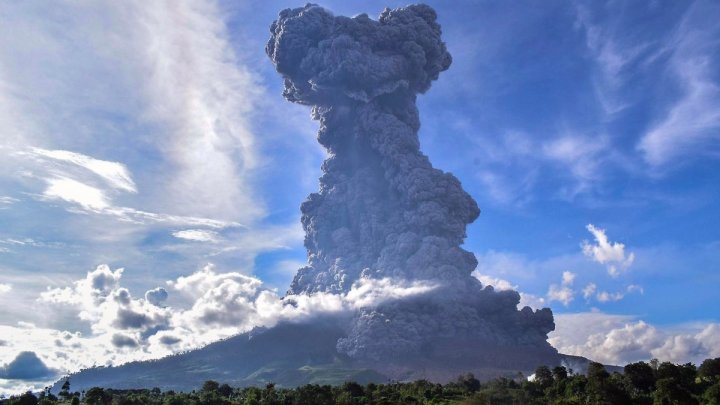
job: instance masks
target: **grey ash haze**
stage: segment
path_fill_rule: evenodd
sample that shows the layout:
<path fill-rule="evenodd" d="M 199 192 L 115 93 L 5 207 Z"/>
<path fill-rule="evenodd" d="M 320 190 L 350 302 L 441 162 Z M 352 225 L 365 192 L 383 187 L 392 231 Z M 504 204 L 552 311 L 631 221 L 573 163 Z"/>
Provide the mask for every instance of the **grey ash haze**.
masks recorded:
<path fill-rule="evenodd" d="M 545 340 L 555 326 L 550 309 L 534 311 L 527 307 L 517 311 L 520 295 L 514 291 L 494 291 L 470 275 L 477 265 L 475 256 L 461 247 L 466 236 L 466 226 L 477 218 L 481 210 L 453 175 L 434 168 L 426 155 L 421 152 L 418 137 L 420 121 L 415 97 L 429 90 L 432 82 L 451 65 L 451 57 L 445 46 L 434 10 L 425 4 L 384 11 L 376 21 L 363 14 L 353 17 L 335 16 L 320 6 L 309 4 L 304 7 L 284 10 L 273 24 L 266 50 L 285 82 L 284 97 L 291 102 L 312 106 L 312 118 L 320 122 L 318 140 L 330 154 L 323 164 L 319 192 L 311 194 L 301 207 L 309 264 L 298 271 L 290 287 L 289 295 L 323 292 L 346 293 L 358 279 L 391 279 L 400 282 L 428 282 L 438 286 L 426 295 L 361 309 L 354 319 L 348 337 L 338 340 L 338 350 L 358 359 L 400 358 L 458 343 L 470 343 L 475 351 L 497 347 L 523 347 L 552 356 L 555 352 Z M 443 134 L 451 143 L 452 133 Z"/>

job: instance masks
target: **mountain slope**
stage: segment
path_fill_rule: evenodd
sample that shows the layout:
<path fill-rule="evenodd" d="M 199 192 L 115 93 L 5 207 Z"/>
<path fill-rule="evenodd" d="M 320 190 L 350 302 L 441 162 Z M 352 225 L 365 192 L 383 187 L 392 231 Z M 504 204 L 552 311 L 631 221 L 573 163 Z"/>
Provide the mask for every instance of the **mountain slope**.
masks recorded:
<path fill-rule="evenodd" d="M 551 366 L 565 364 L 581 372 L 589 361 L 581 357 L 542 353 L 533 348 L 503 347 L 473 347 L 472 343 L 455 340 L 437 341 L 420 355 L 391 361 L 360 362 L 338 352 L 336 348 L 337 340 L 347 335 L 343 328 L 344 322 L 333 317 L 305 323 L 284 323 L 268 329 L 257 330 L 214 343 L 200 349 L 156 360 L 129 363 L 121 366 L 91 368 L 70 375 L 72 390 L 85 390 L 94 386 L 123 389 L 158 387 L 165 390 L 188 391 L 199 388 L 205 380 L 214 380 L 234 386 L 263 385 L 272 382 L 279 386 L 292 387 L 311 383 L 324 384 L 339 384 L 346 381 L 386 383 L 391 380 L 404 381 L 424 379 L 436 382 L 446 382 L 470 371 L 483 380 L 500 376 L 515 377 L 531 374 L 537 366 L 544 364 Z M 52 390 L 57 391 L 64 380 L 59 380 Z"/>

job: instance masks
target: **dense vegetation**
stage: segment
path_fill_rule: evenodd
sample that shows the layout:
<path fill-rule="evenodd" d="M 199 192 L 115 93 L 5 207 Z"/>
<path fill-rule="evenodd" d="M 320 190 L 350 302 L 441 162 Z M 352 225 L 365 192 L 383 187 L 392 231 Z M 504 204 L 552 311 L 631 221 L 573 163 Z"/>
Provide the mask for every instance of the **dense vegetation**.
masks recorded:
<path fill-rule="evenodd" d="M 483 384 L 470 374 L 459 377 L 457 381 L 442 385 L 422 380 L 408 383 L 370 384 L 364 386 L 351 382 L 338 386 L 307 385 L 292 389 L 280 388 L 268 383 L 264 388 L 255 387 L 235 388 L 212 381 L 206 381 L 200 390 L 188 393 L 164 392 L 157 388 L 150 390 L 120 390 L 93 388 L 81 393 L 71 391 L 71 382 L 66 380 L 60 392 L 55 395 L 47 389 L 38 395 L 29 392 L 0 401 L 2 405 L 68 404 L 127 405 L 143 404 L 174 405 L 190 404 L 207 405 L 253 404 L 258 405 L 307 404 L 319 405 L 328 404 L 553 404 L 561 405 L 578 404 L 649 404 L 656 405 L 687 404 L 720 405 L 720 358 L 704 360 L 699 368 L 690 363 L 682 365 L 656 361 L 632 363 L 625 366 L 624 373 L 608 373 L 601 364 L 591 362 L 586 374 L 576 374 L 564 367 L 538 367 L 532 381 L 501 378 Z"/>

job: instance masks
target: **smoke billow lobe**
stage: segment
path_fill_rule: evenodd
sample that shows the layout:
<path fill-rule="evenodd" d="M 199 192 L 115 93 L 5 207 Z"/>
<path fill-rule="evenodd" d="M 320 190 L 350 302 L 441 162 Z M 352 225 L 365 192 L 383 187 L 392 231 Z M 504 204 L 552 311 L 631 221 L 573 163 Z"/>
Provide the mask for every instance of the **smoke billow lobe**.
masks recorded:
<path fill-rule="evenodd" d="M 481 210 L 453 175 L 434 168 L 420 149 L 417 133 L 421 125 L 415 99 L 452 63 L 433 9 L 423 4 L 392 10 L 386 9 L 376 21 L 363 14 L 353 17 L 336 16 L 316 5 L 309 4 L 304 7 L 284 10 L 270 28 L 272 35 L 265 49 L 285 81 L 284 97 L 291 102 L 312 106 L 312 118 L 321 122 L 317 140 L 330 152 L 322 167 L 319 192 L 311 194 L 301 207 L 309 264 L 298 271 L 288 291 L 288 295 L 319 292 L 346 293 L 359 278 L 384 278 L 431 281 L 441 286 L 425 296 L 391 302 L 360 310 L 347 337 L 338 341 L 338 349 L 356 358 L 373 358 L 414 353 L 440 341 L 459 339 L 495 346 L 529 346 L 551 351 L 546 334 L 555 328 L 549 308 L 534 312 L 528 308 L 518 311 L 519 295 L 516 291 L 495 292 L 490 286 L 485 288 L 470 274 L 477 265 L 475 256 L 461 247 L 466 235 L 466 226 L 477 218 Z"/>

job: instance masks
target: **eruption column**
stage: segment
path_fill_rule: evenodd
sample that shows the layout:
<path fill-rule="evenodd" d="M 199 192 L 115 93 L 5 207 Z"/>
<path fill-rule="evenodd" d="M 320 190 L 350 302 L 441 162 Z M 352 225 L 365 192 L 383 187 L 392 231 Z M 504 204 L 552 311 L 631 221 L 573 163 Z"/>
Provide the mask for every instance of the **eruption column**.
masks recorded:
<path fill-rule="evenodd" d="M 495 292 L 470 276 L 477 263 L 474 255 L 460 247 L 466 236 L 466 226 L 477 218 L 481 210 L 453 175 L 434 168 L 420 149 L 417 133 L 420 126 L 416 100 L 451 63 L 433 8 L 421 4 L 393 10 L 386 9 L 376 21 L 363 14 L 351 18 L 334 15 L 312 3 L 301 8 L 283 10 L 272 26 L 266 51 L 285 81 L 284 97 L 291 102 L 312 106 L 312 118 L 321 122 L 317 140 L 330 152 L 322 167 L 319 192 L 311 194 L 301 207 L 309 265 L 299 270 L 288 291 L 289 295 L 320 292 L 345 293 L 361 278 L 390 278 L 394 280 L 433 282 L 440 286 L 429 295 L 361 310 L 347 337 L 338 343 L 338 349 L 360 359 L 411 354 L 448 339 L 468 339 L 493 345 L 539 347 L 552 351 L 546 341 L 547 333 L 555 328 L 549 308 L 534 312 L 527 307 L 518 312 L 519 294 L 514 291 Z"/>

